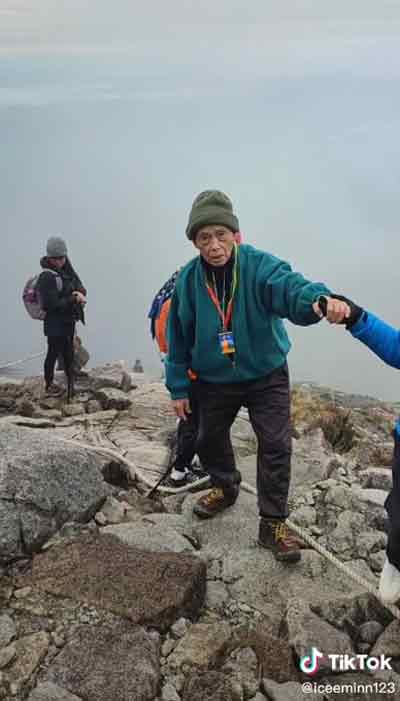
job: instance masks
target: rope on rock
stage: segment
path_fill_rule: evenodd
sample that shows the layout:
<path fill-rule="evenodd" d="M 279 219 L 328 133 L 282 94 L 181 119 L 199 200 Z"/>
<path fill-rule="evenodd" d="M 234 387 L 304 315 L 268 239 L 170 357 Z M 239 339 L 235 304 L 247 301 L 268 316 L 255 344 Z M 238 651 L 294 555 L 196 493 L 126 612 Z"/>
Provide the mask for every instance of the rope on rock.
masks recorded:
<path fill-rule="evenodd" d="M 316 551 L 333 564 L 346 575 L 365 589 L 380 601 L 392 614 L 395 618 L 400 619 L 400 610 L 395 606 L 383 602 L 380 597 L 377 590 L 372 583 L 354 571 L 325 548 L 314 538 L 306 531 L 287 517 L 286 523 L 290 529 L 298 535 Z M 257 495 L 256 489 L 246 482 L 242 482 L 241 487 L 250 494 Z"/>
<path fill-rule="evenodd" d="M 130 474 L 134 475 L 150 489 L 154 487 L 154 483 L 131 461 L 118 452 L 101 445 L 86 444 L 76 440 L 64 438 L 60 436 L 56 436 L 56 439 L 61 441 L 89 451 L 106 455 L 127 466 L 130 470 Z M 198 487 L 203 485 L 206 486 L 209 482 L 209 477 L 207 476 L 197 481 L 193 484 L 177 488 L 159 486 L 157 491 L 167 495 L 174 495 L 189 491 L 196 485 L 196 491 Z"/>
<path fill-rule="evenodd" d="M 299 536 L 316 551 L 335 566 L 348 577 L 365 589 L 372 595 L 377 598 L 384 607 L 391 612 L 395 618 L 400 619 L 400 611 L 396 606 L 389 604 L 383 602 L 379 595 L 378 591 L 371 582 L 355 572 L 347 565 L 341 561 L 325 548 L 302 528 L 289 519 L 285 519 L 288 527 Z M 130 461 L 116 451 L 111 450 L 101 445 L 95 446 L 82 443 L 78 441 L 63 438 L 56 436 L 58 440 L 90 451 L 105 454 L 126 465 L 137 477 L 141 481 L 151 489 L 154 485 L 147 476 Z M 168 494 L 180 494 L 186 492 L 190 492 L 194 485 L 186 485 L 178 488 L 160 487 L 158 489 L 161 493 Z M 245 491 L 255 496 L 257 495 L 256 489 L 252 485 L 242 481 L 241 486 Z M 197 489 L 199 486 L 208 484 L 209 477 L 205 477 L 195 483 Z"/>
<path fill-rule="evenodd" d="M 16 361 L 11 361 L 5 364 L 1 365 L 0 366 L 0 371 L 9 368 L 17 366 L 25 363 L 31 360 L 33 360 L 43 356 L 45 354 L 45 350 L 41 352 Z"/>

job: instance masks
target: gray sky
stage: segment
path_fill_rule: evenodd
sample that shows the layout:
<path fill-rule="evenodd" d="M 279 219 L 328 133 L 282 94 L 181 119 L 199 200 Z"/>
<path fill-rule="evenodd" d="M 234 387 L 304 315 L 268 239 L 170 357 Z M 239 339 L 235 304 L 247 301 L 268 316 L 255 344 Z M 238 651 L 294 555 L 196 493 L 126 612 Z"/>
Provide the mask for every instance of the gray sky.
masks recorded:
<path fill-rule="evenodd" d="M 158 359 L 148 335 L 147 313 L 153 294 L 175 268 L 194 254 L 183 233 L 193 197 L 204 188 L 219 187 L 232 196 L 246 241 L 290 261 L 295 269 L 348 295 L 398 326 L 398 290 L 400 146 L 398 136 L 400 109 L 400 3 L 371 0 L 321 1 L 215 0 L 210 6 L 190 1 L 149 2 L 90 0 L 2 0 L 0 10 L 0 102 L 1 296 L 4 305 L 0 359 L 7 360 L 40 350 L 44 344 L 41 325 L 28 319 L 19 298 L 26 276 L 36 271 L 48 235 L 63 234 L 69 245 L 71 258 L 89 289 L 88 324 L 83 334 L 95 363 L 122 357 L 131 362 L 139 356 L 147 368 L 158 370 Z M 289 357 L 293 377 L 393 399 L 399 398 L 395 371 L 386 367 L 342 330 L 323 325 L 307 330 L 287 325 L 294 345 Z"/>

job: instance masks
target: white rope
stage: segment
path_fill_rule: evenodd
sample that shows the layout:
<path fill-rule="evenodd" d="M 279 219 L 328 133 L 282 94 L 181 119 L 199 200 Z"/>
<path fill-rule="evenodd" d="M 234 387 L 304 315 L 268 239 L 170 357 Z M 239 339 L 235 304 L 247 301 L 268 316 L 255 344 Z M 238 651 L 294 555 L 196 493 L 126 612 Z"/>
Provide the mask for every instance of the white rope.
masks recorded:
<path fill-rule="evenodd" d="M 331 553 L 306 531 L 287 517 L 286 523 L 289 528 L 298 535 L 315 550 L 339 569 L 374 596 L 392 613 L 394 617 L 400 619 L 400 610 L 395 606 L 383 602 L 380 597 L 378 591 L 373 584 L 350 568 Z M 250 494 L 257 495 L 256 489 L 246 482 L 241 482 L 241 487 Z"/>
<path fill-rule="evenodd" d="M 132 462 L 119 453 L 102 445 L 98 445 L 86 444 L 76 440 L 64 438 L 60 436 L 55 436 L 56 439 L 61 441 L 89 451 L 103 454 L 113 458 L 117 461 L 127 466 L 138 478 L 142 482 L 150 489 L 154 487 L 154 483 Z M 196 489 L 200 486 L 209 484 L 209 477 L 207 476 L 198 480 L 194 483 L 177 488 L 158 486 L 157 491 L 170 495 L 178 494 L 189 491 L 195 484 Z"/>
<path fill-rule="evenodd" d="M 340 570 L 357 583 L 368 591 L 374 596 L 392 613 L 394 617 L 400 619 L 400 611 L 398 607 L 383 602 L 377 589 L 367 580 L 350 568 L 321 545 L 306 531 L 287 517 L 286 522 L 289 528 L 298 535 L 316 551 L 333 564 Z M 249 484 L 242 481 L 240 486 L 246 491 L 254 495 L 258 495 L 256 489 Z M 249 418 L 242 409 L 238 416 L 246 421 L 250 422 Z"/>
<path fill-rule="evenodd" d="M 378 591 L 371 582 L 355 572 L 321 545 L 310 535 L 302 528 L 289 519 L 285 519 L 288 527 L 297 534 L 316 551 L 333 564 L 341 571 L 380 601 L 384 607 L 390 611 L 395 618 L 400 619 L 400 611 L 396 606 L 383 602 Z M 155 485 L 131 462 L 117 452 L 101 446 L 88 445 L 77 441 L 55 436 L 58 440 L 90 451 L 104 454 L 109 456 L 126 465 L 136 474 L 139 479 L 151 489 Z M 190 484 L 179 488 L 158 487 L 158 491 L 165 494 L 177 494 L 188 492 L 195 486 Z M 247 492 L 256 496 L 257 492 L 255 488 L 246 482 L 241 481 L 241 487 Z M 195 482 L 196 489 L 209 481 L 209 477 L 205 477 Z"/>
<path fill-rule="evenodd" d="M 42 351 L 42 352 L 26 357 L 26 358 L 15 361 L 11 361 L 3 365 L 0 365 L 0 371 L 8 368 L 18 366 L 18 365 L 23 364 L 29 361 L 40 357 L 44 355 L 46 351 Z"/>

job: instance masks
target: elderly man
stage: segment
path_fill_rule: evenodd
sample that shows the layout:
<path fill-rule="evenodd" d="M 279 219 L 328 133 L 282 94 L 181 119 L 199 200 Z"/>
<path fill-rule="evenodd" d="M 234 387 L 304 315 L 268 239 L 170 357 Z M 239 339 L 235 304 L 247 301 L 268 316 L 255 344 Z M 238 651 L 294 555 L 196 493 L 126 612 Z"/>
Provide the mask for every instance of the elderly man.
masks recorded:
<path fill-rule="evenodd" d="M 230 443 L 230 429 L 241 407 L 245 405 L 258 442 L 257 469 L 258 504 L 260 516 L 258 540 L 260 545 L 273 551 L 277 559 L 293 562 L 300 560 L 299 545 L 284 523 L 288 514 L 288 496 L 290 477 L 291 442 L 289 376 L 286 357 L 291 345 L 281 318 L 286 318 L 295 324 L 307 326 L 318 322 L 321 316 L 318 304 L 319 297 L 324 295 L 327 305 L 327 319 L 338 324 L 351 313 L 344 301 L 331 298 L 329 289 L 323 284 L 309 282 L 301 274 L 293 272 L 289 264 L 270 254 L 245 244 L 236 245 L 235 235 L 240 229 L 230 198 L 220 191 L 208 190 L 198 195 L 192 204 L 186 234 L 200 254 L 182 268 L 177 280 L 169 314 L 168 329 L 169 352 L 166 361 L 166 381 L 177 416 L 184 420 L 190 412 L 188 369 L 196 374 L 200 407 L 200 425 L 197 450 L 204 468 L 211 476 L 213 489 L 198 499 L 193 511 L 198 517 L 209 518 L 234 504 L 238 496 L 241 478 Z"/>

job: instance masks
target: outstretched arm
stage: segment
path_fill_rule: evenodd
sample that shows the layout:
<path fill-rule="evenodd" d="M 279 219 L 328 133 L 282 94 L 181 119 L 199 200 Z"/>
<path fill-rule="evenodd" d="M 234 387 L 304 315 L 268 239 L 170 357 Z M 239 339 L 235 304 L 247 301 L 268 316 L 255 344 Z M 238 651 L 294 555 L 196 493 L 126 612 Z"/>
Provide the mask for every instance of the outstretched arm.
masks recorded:
<path fill-rule="evenodd" d="M 317 300 L 322 295 L 326 297 L 328 308 L 327 318 L 334 323 L 340 323 L 348 311 L 346 304 L 330 298 L 330 290 L 322 283 L 311 282 L 299 273 L 293 271 L 288 263 L 270 255 L 264 262 L 265 288 L 264 297 L 267 307 L 274 313 L 283 318 L 287 318 L 297 325 L 310 325 L 318 322 L 322 316 Z"/>

